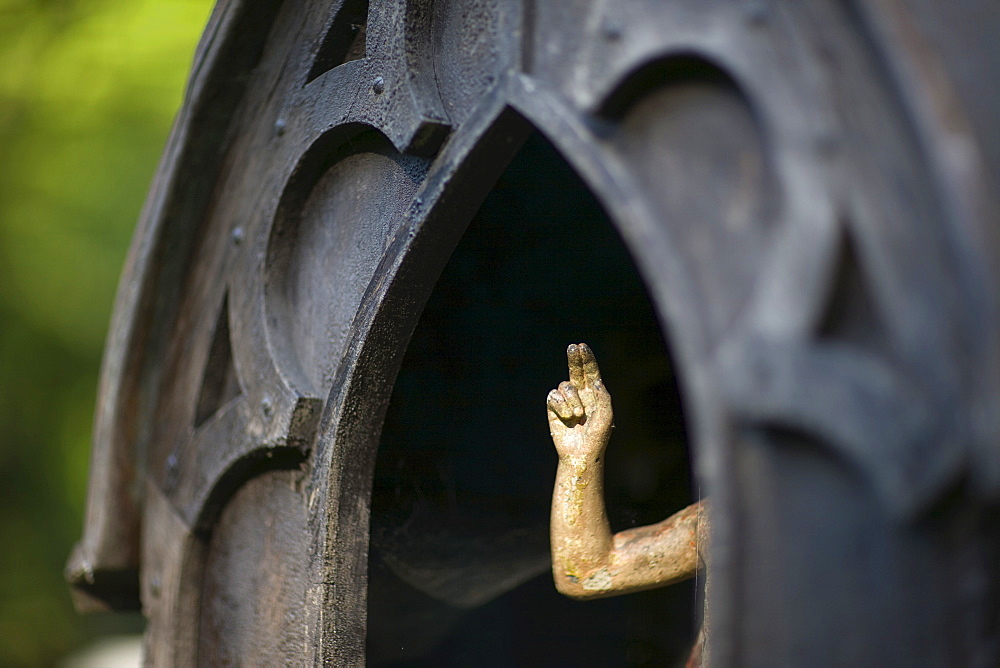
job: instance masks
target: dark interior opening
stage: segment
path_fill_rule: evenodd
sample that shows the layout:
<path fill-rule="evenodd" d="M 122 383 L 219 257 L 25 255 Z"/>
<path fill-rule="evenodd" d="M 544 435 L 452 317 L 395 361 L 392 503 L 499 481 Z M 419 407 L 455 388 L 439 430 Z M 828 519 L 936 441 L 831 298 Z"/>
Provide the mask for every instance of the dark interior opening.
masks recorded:
<path fill-rule="evenodd" d="M 615 228 L 589 190 L 550 144 L 537 134 L 529 138 L 486 199 L 443 272 L 415 330 L 399 374 L 384 425 L 373 487 L 368 599 L 368 661 L 370 665 L 683 665 L 694 638 L 699 605 L 695 582 L 604 600 L 576 603 L 556 593 L 549 570 L 548 516 L 557 463 L 545 416 L 545 394 L 567 377 L 565 347 L 584 340 L 594 349 L 613 400 L 616 428 L 607 452 L 606 497 L 613 532 L 661 520 L 694 500 L 682 411 L 668 350 L 647 292 Z"/>

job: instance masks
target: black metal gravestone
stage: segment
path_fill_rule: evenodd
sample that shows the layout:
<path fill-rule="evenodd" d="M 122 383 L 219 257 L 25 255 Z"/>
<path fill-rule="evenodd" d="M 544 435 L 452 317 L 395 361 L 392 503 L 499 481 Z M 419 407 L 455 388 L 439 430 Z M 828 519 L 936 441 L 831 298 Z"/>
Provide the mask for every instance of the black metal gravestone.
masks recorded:
<path fill-rule="evenodd" d="M 197 53 L 188 91 L 137 231 L 119 291 L 102 374 L 86 527 L 68 568 L 82 607 L 139 607 L 148 618 L 147 651 L 152 664 L 446 663 L 682 662 L 695 630 L 697 586 L 584 605 L 559 600 L 547 578 L 547 511 L 555 462 L 544 421 L 544 393 L 563 375 L 561 351 L 570 340 L 593 343 L 615 393 L 619 443 L 608 460 L 610 520 L 622 526 L 653 522 L 710 490 L 713 500 L 712 662 L 717 665 L 998 665 L 1000 455 L 1000 200 L 999 13 L 991 2 L 934 3 L 920 0 L 797 1 L 408 0 L 320 2 L 220 1 Z"/>

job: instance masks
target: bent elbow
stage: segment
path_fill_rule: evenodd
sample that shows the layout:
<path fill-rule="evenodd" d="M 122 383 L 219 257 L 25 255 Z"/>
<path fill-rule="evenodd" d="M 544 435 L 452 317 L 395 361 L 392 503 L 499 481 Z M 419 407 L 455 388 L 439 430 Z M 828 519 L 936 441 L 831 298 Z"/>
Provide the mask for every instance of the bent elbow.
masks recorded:
<path fill-rule="evenodd" d="M 594 573 L 582 578 L 568 573 L 553 572 L 555 586 L 559 593 L 575 600 L 588 600 L 615 595 L 611 587 L 611 579 L 606 569 L 603 568 Z"/>
<path fill-rule="evenodd" d="M 577 600 L 585 600 L 587 597 L 585 592 L 574 577 L 564 575 L 554 574 L 554 583 L 557 591 L 561 594 L 569 598 Z"/>

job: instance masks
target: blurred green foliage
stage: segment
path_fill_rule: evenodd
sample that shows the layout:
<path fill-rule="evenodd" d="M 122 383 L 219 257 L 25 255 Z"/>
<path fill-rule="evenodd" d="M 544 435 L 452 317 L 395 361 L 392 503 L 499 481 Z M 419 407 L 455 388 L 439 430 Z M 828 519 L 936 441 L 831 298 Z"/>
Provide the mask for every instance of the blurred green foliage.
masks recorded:
<path fill-rule="evenodd" d="M 181 97 L 194 48 L 212 6 L 210 0 L 0 0 L 0 539 L 0 665 L 50 665 L 110 624 L 107 620 L 79 617 L 72 609 L 61 572 L 70 547 L 80 534 L 88 465 L 90 433 L 100 357 L 117 282 L 132 230 Z"/>

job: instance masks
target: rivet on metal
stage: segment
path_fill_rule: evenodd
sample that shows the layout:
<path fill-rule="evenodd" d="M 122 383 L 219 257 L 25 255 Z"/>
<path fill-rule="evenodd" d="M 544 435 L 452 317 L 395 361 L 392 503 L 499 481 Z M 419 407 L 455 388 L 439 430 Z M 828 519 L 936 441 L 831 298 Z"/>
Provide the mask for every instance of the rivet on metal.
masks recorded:
<path fill-rule="evenodd" d="M 602 26 L 602 33 L 605 38 L 610 41 L 617 41 L 621 39 L 624 33 L 624 27 L 617 19 L 607 19 Z"/>
<path fill-rule="evenodd" d="M 179 472 L 179 461 L 176 453 L 171 453 L 167 458 L 165 472 L 165 486 L 168 490 L 173 489 L 176 485 Z"/>

